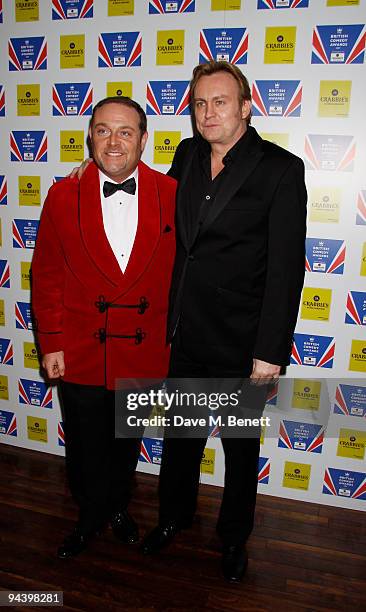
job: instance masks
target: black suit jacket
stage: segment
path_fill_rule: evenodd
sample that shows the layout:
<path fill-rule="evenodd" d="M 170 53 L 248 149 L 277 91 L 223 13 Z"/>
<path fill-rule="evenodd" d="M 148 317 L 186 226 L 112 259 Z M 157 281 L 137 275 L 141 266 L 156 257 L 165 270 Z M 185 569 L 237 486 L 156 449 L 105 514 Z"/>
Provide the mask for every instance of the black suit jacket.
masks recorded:
<path fill-rule="evenodd" d="M 183 338 L 197 360 L 235 369 L 251 363 L 253 357 L 278 365 L 288 365 L 305 271 L 306 191 L 304 180 L 304 165 L 302 160 L 281 147 L 261 139 L 255 129 L 249 126 L 244 150 L 240 149 L 221 184 L 216 197 L 199 231 L 197 214 L 192 208 L 186 182 L 200 141 L 200 136 L 183 140 L 178 147 L 169 174 L 179 181 L 176 212 L 177 250 L 171 290 L 168 326 L 168 342 L 172 339 L 179 319 Z"/>

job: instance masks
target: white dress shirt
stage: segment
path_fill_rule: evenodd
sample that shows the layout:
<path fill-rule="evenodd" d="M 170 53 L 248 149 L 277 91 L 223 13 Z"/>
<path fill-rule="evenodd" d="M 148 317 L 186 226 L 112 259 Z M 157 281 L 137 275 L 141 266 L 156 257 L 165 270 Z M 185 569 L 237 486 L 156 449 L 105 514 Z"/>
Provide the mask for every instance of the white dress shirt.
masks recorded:
<path fill-rule="evenodd" d="M 112 195 L 106 198 L 103 193 L 103 189 L 104 181 L 114 182 L 99 169 L 100 189 L 100 196 L 101 200 L 104 229 L 108 240 L 118 263 L 123 273 L 125 272 L 132 250 L 136 235 L 138 223 L 138 168 L 126 179 L 134 177 L 136 182 L 136 191 L 134 195 L 125 192 L 121 190 L 117 191 Z"/>

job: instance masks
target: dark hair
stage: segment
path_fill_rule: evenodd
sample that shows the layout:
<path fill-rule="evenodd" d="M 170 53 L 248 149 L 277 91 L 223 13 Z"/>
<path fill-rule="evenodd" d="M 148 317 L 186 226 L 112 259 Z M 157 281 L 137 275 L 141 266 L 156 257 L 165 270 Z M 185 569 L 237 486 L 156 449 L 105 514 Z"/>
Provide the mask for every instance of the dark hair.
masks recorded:
<path fill-rule="evenodd" d="M 194 102 L 194 96 L 195 88 L 199 79 L 202 77 L 207 76 L 221 72 L 225 72 L 231 75 L 237 82 L 239 90 L 239 101 L 241 105 L 245 99 L 246 100 L 251 101 L 251 93 L 249 84 L 247 79 L 245 76 L 237 66 L 225 61 L 219 61 L 211 60 L 210 62 L 197 65 L 194 69 L 192 78 L 190 84 L 190 93 L 191 101 Z M 251 119 L 251 111 L 246 120 L 247 124 L 249 124 Z"/>
<path fill-rule="evenodd" d="M 92 116 L 91 115 L 90 126 L 92 127 L 94 119 L 95 113 L 98 109 L 108 104 L 115 103 L 132 108 L 138 113 L 139 117 L 139 128 L 142 136 L 147 130 L 147 120 L 146 115 L 143 109 L 137 102 L 130 98 L 126 96 L 111 96 L 113 97 L 108 97 L 101 100 L 93 107 Z"/>

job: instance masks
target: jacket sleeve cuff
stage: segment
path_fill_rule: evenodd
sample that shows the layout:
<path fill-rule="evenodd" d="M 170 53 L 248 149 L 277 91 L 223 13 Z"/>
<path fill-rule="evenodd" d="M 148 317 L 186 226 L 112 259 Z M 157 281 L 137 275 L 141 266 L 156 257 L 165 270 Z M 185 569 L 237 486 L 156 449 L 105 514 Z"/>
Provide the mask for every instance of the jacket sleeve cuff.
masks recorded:
<path fill-rule="evenodd" d="M 57 352 L 64 350 L 62 336 L 62 332 L 48 333 L 38 332 L 37 336 L 42 355 L 50 353 Z"/>

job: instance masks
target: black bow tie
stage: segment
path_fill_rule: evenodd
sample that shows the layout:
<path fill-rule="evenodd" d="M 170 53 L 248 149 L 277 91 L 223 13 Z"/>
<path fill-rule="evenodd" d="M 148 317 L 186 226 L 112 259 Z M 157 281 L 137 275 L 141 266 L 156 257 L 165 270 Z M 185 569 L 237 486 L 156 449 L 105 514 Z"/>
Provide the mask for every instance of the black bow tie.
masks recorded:
<path fill-rule="evenodd" d="M 108 181 L 104 181 L 103 190 L 104 197 L 108 197 L 112 195 L 117 191 L 122 190 L 130 194 L 134 195 L 136 190 L 136 182 L 134 176 L 121 183 L 112 183 Z"/>

